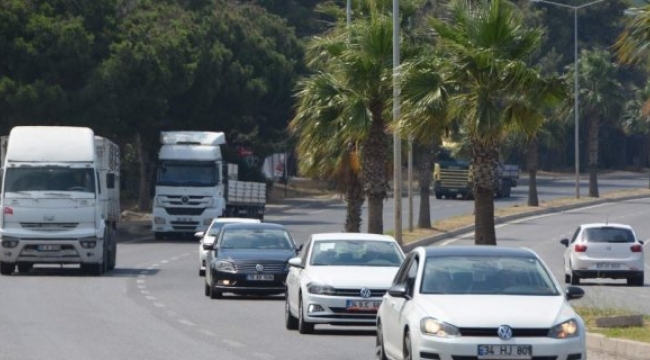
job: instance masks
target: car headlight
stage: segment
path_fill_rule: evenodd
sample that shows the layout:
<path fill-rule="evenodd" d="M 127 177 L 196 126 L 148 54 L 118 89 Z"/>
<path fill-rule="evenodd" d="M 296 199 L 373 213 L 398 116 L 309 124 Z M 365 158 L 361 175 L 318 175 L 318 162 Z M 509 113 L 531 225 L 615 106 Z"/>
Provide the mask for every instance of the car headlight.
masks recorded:
<path fill-rule="evenodd" d="M 18 245 L 19 241 L 19 238 L 11 236 L 4 236 L 1 238 L 2 242 L 2 247 L 7 248 L 14 248 Z"/>
<path fill-rule="evenodd" d="M 570 319 L 560 324 L 553 326 L 550 330 L 548 336 L 553 338 L 560 339 L 575 337 L 579 335 L 579 325 L 575 319 Z"/>
<path fill-rule="evenodd" d="M 461 336 L 460 332 L 458 328 L 454 326 L 430 317 L 422 319 L 420 323 L 421 331 L 423 334 L 436 336 L 441 337 L 452 337 Z"/>
<path fill-rule="evenodd" d="M 324 285 L 317 283 L 309 283 L 308 285 L 307 283 L 307 288 L 308 292 L 312 294 L 327 295 L 333 295 L 335 294 L 335 290 L 333 287 Z"/>
<path fill-rule="evenodd" d="M 216 262 L 216 270 L 220 271 L 229 272 L 234 272 L 235 270 L 234 264 L 232 262 L 223 260 L 220 260 Z"/>

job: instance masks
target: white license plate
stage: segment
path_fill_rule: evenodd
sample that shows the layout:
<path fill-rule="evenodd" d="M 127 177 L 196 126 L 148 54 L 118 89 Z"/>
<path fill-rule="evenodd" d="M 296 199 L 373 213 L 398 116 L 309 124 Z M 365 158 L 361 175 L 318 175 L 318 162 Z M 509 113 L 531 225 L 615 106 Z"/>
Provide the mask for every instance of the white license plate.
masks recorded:
<path fill-rule="evenodd" d="M 364 300 L 346 300 L 346 307 L 348 311 L 377 311 L 381 302 L 380 301 Z"/>
<path fill-rule="evenodd" d="M 490 345 L 482 344 L 478 345 L 477 352 L 478 359 L 483 360 L 491 359 L 494 360 L 511 360 L 509 359 L 526 360 L 532 358 L 532 345 Z"/>
<path fill-rule="evenodd" d="M 450 192 L 458 192 L 458 189 L 449 189 Z"/>
<path fill-rule="evenodd" d="M 58 251 L 61 249 L 60 245 L 53 245 L 47 244 L 49 245 L 38 245 L 38 250 L 41 251 Z"/>
<path fill-rule="evenodd" d="M 272 274 L 247 274 L 246 277 L 247 280 L 254 281 L 273 281 L 274 279 L 274 275 Z"/>
<path fill-rule="evenodd" d="M 177 218 L 177 222 L 187 223 L 188 222 L 192 222 L 192 218 Z"/>
<path fill-rule="evenodd" d="M 621 264 L 617 263 L 609 263 L 605 262 L 607 263 L 596 263 L 596 268 L 599 269 L 619 269 L 621 268 Z"/>

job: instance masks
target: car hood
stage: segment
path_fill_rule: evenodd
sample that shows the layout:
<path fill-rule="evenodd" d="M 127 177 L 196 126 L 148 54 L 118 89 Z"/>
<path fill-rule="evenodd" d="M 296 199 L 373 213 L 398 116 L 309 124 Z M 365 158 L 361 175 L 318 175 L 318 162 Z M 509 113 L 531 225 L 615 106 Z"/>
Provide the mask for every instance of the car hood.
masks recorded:
<path fill-rule="evenodd" d="M 218 259 L 226 259 L 232 261 L 256 260 L 275 261 L 288 261 L 289 258 L 296 256 L 295 251 L 289 250 L 220 250 L 218 254 Z"/>
<path fill-rule="evenodd" d="M 323 285 L 338 288 L 351 288 L 366 287 L 376 289 L 385 289 L 389 288 L 399 267 L 356 266 L 311 266 L 309 269 L 311 281 L 317 282 Z"/>
<path fill-rule="evenodd" d="M 576 314 L 566 301 L 563 296 L 538 296 L 458 295 L 421 295 L 417 302 L 418 311 L 425 316 L 430 316 L 458 327 L 497 327 L 501 325 L 508 325 L 512 327 L 539 328 L 547 328 L 572 318 L 577 318 Z"/>

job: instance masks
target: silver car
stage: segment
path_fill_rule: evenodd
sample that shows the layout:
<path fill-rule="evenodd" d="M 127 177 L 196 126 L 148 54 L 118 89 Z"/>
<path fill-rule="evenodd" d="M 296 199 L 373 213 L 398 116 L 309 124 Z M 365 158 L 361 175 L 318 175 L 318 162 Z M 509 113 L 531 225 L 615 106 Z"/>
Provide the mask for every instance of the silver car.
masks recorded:
<path fill-rule="evenodd" d="M 233 223 L 260 223 L 260 219 L 248 218 L 230 218 L 222 217 L 213 219 L 209 227 L 205 232 L 196 232 L 194 236 L 200 238 L 199 245 L 199 261 L 200 265 L 199 270 L 199 276 L 205 276 L 205 263 L 208 250 L 204 249 L 203 244 L 212 244 L 224 224 Z"/>
<path fill-rule="evenodd" d="M 579 284 L 581 279 L 590 278 L 601 278 L 626 279 L 629 286 L 644 286 L 644 264 L 643 241 L 639 240 L 632 227 L 624 224 L 598 223 L 580 225 L 575 232 L 572 239 L 562 239 L 560 242 L 567 247 L 564 253 L 564 264 L 565 282 L 575 285 Z"/>

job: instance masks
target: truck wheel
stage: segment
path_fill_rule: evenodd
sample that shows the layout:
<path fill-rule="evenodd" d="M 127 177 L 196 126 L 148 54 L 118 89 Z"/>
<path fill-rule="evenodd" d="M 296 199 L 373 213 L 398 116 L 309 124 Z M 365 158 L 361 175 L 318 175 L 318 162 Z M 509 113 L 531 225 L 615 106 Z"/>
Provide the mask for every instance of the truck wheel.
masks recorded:
<path fill-rule="evenodd" d="M 155 240 L 164 240 L 165 238 L 165 233 L 159 232 L 155 232 L 154 234 Z"/>
<path fill-rule="evenodd" d="M 439 192 L 435 192 L 435 195 L 436 199 L 440 199 L 442 198 L 442 194 Z"/>
<path fill-rule="evenodd" d="M 108 244 L 107 268 L 107 271 L 110 271 L 114 269 L 116 264 L 116 240 L 114 236 L 114 233 L 111 228 L 107 228 L 105 236 L 105 240 Z"/>
<path fill-rule="evenodd" d="M 0 274 L 5 275 L 10 275 L 14 272 L 15 268 L 15 263 L 12 263 L 0 262 Z"/>

